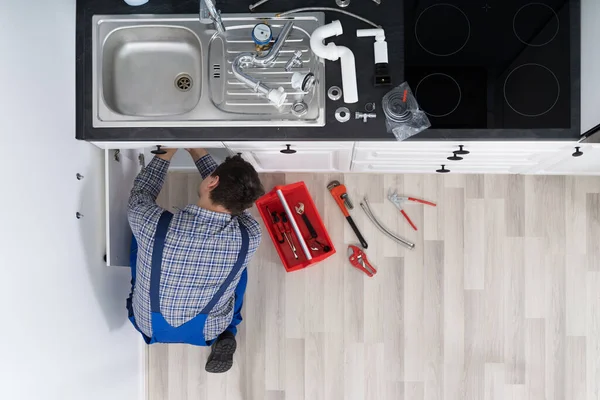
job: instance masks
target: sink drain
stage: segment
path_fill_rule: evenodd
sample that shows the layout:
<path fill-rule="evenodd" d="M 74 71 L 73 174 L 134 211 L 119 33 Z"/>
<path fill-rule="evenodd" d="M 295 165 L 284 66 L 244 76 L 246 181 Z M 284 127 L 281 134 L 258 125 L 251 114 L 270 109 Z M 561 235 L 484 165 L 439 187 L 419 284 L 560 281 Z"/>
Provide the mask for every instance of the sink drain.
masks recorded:
<path fill-rule="evenodd" d="M 192 86 L 193 82 L 191 76 L 187 74 L 181 74 L 176 77 L 175 81 L 175 85 L 177 89 L 183 92 L 186 92 L 190 90 Z"/>

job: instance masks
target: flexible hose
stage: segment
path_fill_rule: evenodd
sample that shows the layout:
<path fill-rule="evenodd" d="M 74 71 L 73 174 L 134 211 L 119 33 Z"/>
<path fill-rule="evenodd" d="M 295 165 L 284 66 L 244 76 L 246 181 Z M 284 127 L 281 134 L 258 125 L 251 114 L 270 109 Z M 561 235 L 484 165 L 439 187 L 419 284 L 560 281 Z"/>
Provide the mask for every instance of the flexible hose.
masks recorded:
<path fill-rule="evenodd" d="M 405 239 L 400 237 L 391 231 L 382 224 L 377 219 L 373 213 L 368 202 L 366 196 L 360 204 L 364 211 L 367 216 L 380 231 L 385 234 L 392 239 L 411 250 L 414 248 L 415 244 Z"/>
<path fill-rule="evenodd" d="M 276 14 L 277 17 L 282 17 L 293 14 L 302 12 L 313 11 L 328 11 L 341 13 L 349 16 L 359 20 L 368 24 L 376 28 L 381 28 L 381 26 L 376 24 L 373 22 L 365 18 L 358 15 L 345 10 L 329 7 L 304 7 L 290 10 L 280 13 Z"/>

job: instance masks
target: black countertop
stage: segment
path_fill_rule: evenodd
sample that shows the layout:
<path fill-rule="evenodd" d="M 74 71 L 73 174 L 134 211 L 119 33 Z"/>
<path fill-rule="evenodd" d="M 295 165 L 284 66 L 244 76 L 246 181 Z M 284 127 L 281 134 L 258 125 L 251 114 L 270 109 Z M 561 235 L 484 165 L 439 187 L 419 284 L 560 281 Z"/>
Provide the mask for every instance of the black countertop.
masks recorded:
<path fill-rule="evenodd" d="M 392 87 L 373 87 L 372 82 L 374 67 L 373 38 L 355 38 L 355 29 L 368 28 L 366 24 L 338 13 L 326 13 L 326 23 L 338 18 L 342 23 L 345 33 L 334 40 L 336 44 L 348 46 L 355 53 L 358 85 L 359 102 L 355 104 L 345 104 L 327 99 L 326 110 L 326 126 L 318 128 L 291 127 L 271 128 L 260 127 L 198 128 L 147 127 L 143 128 L 92 128 L 92 16 L 99 14 L 193 14 L 198 12 L 198 0 L 150 0 L 147 4 L 137 7 L 128 6 L 123 0 L 77 0 L 76 59 L 76 138 L 91 141 L 243 141 L 271 140 L 344 141 L 368 140 L 377 141 L 396 140 L 392 134 L 386 132 L 385 117 L 381 111 L 381 99 Z M 571 141 L 580 139 L 580 71 L 580 27 L 579 0 L 572 0 L 571 59 L 572 77 L 572 129 L 531 130 L 485 129 L 429 129 L 415 136 L 409 140 L 560 140 Z M 396 0 L 382 0 L 380 6 L 368 0 L 353 0 L 347 10 L 367 18 L 384 27 L 388 44 L 389 64 L 394 86 L 404 82 L 404 41 L 403 2 Z M 256 9 L 259 13 L 280 12 L 294 8 L 310 6 L 335 6 L 334 1 L 312 0 L 272 0 Z M 375 102 L 378 106 L 378 117 L 367 122 L 352 119 L 345 123 L 339 123 L 334 116 L 335 109 L 343 105 L 354 111 L 362 111 L 366 102 Z M 218 8 L 224 13 L 248 12 L 248 5 L 255 0 L 217 0 Z M 333 85 L 342 86 L 339 63 L 326 61 L 326 88 Z"/>

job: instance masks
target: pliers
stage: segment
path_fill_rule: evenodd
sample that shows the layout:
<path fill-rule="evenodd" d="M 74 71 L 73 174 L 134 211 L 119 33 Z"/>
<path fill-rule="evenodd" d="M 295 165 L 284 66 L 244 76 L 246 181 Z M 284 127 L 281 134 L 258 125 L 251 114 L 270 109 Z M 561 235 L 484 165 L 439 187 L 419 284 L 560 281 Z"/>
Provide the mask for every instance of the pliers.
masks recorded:
<path fill-rule="evenodd" d="M 403 204 L 409 201 L 415 202 L 435 207 L 436 204 L 428 201 L 411 197 L 403 197 L 398 195 L 397 191 L 392 192 L 389 188 L 388 194 L 388 198 L 399 210 L 404 217 L 415 231 L 418 230 L 415 224 L 411 220 L 403 209 Z"/>
<path fill-rule="evenodd" d="M 370 263 L 367 258 L 365 253 L 360 249 L 356 246 L 349 244 L 348 251 L 349 260 L 352 266 L 360 270 L 366 274 L 371 277 L 378 272 Z"/>

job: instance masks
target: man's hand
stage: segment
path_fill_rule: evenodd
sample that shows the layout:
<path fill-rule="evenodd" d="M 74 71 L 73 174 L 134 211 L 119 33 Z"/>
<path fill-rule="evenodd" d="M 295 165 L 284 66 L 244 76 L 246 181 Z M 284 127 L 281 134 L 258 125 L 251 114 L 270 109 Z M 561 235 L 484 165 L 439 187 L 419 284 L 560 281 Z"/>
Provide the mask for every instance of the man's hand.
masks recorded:
<path fill-rule="evenodd" d="M 167 161 L 170 161 L 177 151 L 179 149 L 175 148 L 162 148 L 167 152 L 164 154 L 159 154 L 155 156 L 159 158 L 160 158 Z"/>
<path fill-rule="evenodd" d="M 196 162 L 201 158 L 208 154 L 208 153 L 205 149 L 201 148 L 187 148 L 186 150 L 189 152 L 195 162 Z"/>

